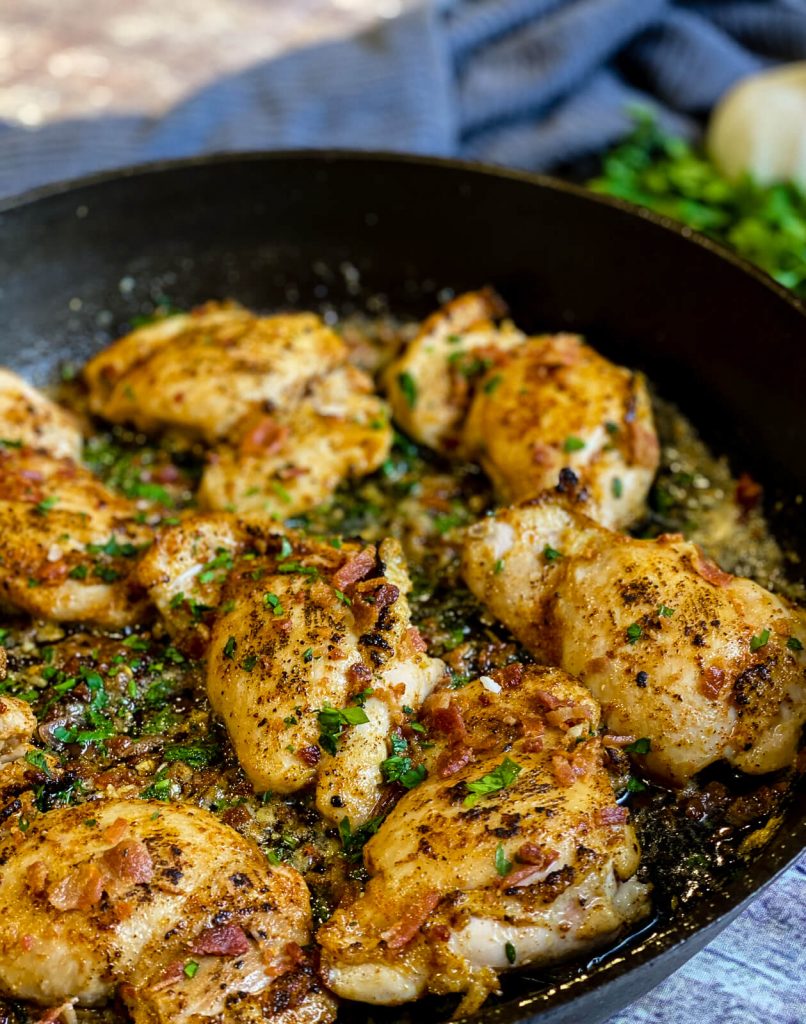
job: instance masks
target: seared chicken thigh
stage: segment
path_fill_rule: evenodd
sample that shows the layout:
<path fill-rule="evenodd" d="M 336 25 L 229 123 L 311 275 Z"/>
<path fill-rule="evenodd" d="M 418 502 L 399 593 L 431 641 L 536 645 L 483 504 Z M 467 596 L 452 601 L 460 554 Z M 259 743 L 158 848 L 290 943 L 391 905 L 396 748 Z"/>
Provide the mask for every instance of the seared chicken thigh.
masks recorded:
<path fill-rule="evenodd" d="M 207 690 L 212 705 L 224 720 L 241 765 L 257 790 L 289 793 L 315 782 L 318 808 L 325 817 L 339 819 L 347 814 L 356 825 L 368 820 L 381 793 L 387 736 L 404 717 L 403 707 L 417 709 L 444 671 L 440 662 L 427 656 L 419 633 L 411 625 L 406 593 L 411 587 L 398 543 L 387 539 L 376 549 L 345 542 L 338 549 L 262 522 L 225 516 L 200 516 L 166 532 L 144 559 L 138 577 L 165 615 L 171 630 L 191 644 L 207 643 Z M 206 622 L 194 626 L 192 608 L 208 608 Z"/>
<path fill-rule="evenodd" d="M 753 582 L 726 574 L 679 534 L 641 541 L 606 530 L 560 500 L 544 499 L 498 513 L 468 529 L 462 572 L 472 591 L 537 657 L 576 676 L 601 703 L 610 730 L 650 741 L 651 749 L 641 761 L 657 777 L 680 786 L 709 764 L 721 759 L 748 773 L 765 773 L 791 765 L 806 715 L 806 619 L 803 613 Z"/>
<path fill-rule="evenodd" d="M 57 458 L 79 459 L 82 447 L 82 436 L 76 420 L 70 413 L 53 402 L 11 371 L 0 367 L 0 445 L 7 447 L 25 446 L 42 452 L 46 452 Z"/>
<path fill-rule="evenodd" d="M 135 509 L 129 501 L 112 493 L 87 470 L 68 458 L 58 458 L 26 448 L 0 449 L 0 607 L 26 612 L 36 617 L 68 622 L 83 622 L 115 628 L 135 622 L 143 612 L 143 600 L 131 591 L 126 579 L 138 550 L 150 542 L 150 528 L 135 521 Z"/>
<path fill-rule="evenodd" d="M 448 303 L 423 322 L 416 336 L 397 360 L 389 366 L 384 376 L 388 396 L 396 420 L 410 436 L 419 442 L 447 455 L 454 455 L 460 446 L 464 422 L 472 396 L 472 381 L 484 368 L 499 362 L 506 352 L 522 343 L 525 336 L 507 321 L 499 326 L 493 321 L 505 312 L 505 305 L 493 291 L 467 292 Z"/>
<path fill-rule="evenodd" d="M 346 361 L 346 348 L 340 339 L 316 315 L 307 313 L 260 317 L 239 306 L 211 303 L 187 314 L 179 314 L 137 329 L 96 355 L 83 371 L 90 390 L 91 411 L 114 422 L 129 423 L 147 432 L 165 429 L 213 442 L 227 437 L 242 417 L 260 405 L 282 408 L 300 398 L 311 381 Z"/>
<path fill-rule="evenodd" d="M 308 509 L 326 500 L 344 479 L 364 476 L 379 468 L 390 451 L 392 436 L 385 404 L 373 393 L 371 380 L 355 367 L 342 367 L 312 384 L 309 393 L 297 404 L 279 408 L 276 413 L 258 412 L 242 421 L 231 442 L 215 449 L 202 478 L 199 494 L 200 505 L 215 510 L 234 509 L 241 513 L 266 512 L 277 518 L 285 518 Z"/>
<path fill-rule="evenodd" d="M 25 753 L 36 726 L 37 721 L 28 704 L 11 696 L 3 694 L 0 698 L 0 767 L 14 761 Z M 0 679 L 5 677 L 5 667 L 0 673 Z M 5 653 L 3 650 L 3 662 Z"/>
<path fill-rule="evenodd" d="M 426 702 L 424 719 L 434 746 L 426 754 L 427 779 L 402 797 L 364 849 L 364 863 L 371 877 L 362 896 L 340 907 L 318 933 L 324 979 L 338 995 L 371 1003 L 398 1004 L 430 992 L 465 992 L 460 1014 L 472 1013 L 497 984 L 497 974 L 513 966 L 550 963 L 605 942 L 648 911 L 648 887 L 635 878 L 640 852 L 627 810 L 617 805 L 603 759 L 598 706 L 584 689 L 559 670 L 511 665 L 457 691 L 439 690 Z"/>
<path fill-rule="evenodd" d="M 648 391 L 642 377 L 607 361 L 575 335 L 564 334 L 531 338 L 483 378 L 472 401 L 463 434 L 462 453 L 482 464 L 502 502 L 513 503 L 556 487 L 562 470 L 572 470 L 574 490 L 584 511 L 601 524 L 613 527 L 626 526 L 640 517 L 659 461 L 660 450 L 654 427 Z"/>
<path fill-rule="evenodd" d="M 104 800 L 54 811 L 34 819 L 26 833 L 14 828 L 0 840 L 0 994 L 51 1008 L 71 1001 L 86 1006 L 102 1005 L 119 993 L 136 1024 L 262 1021 L 326 1021 L 333 1016 L 333 1000 L 319 989 L 303 947 L 309 942 L 311 922 L 308 891 L 299 873 L 286 865 L 270 866 L 257 848 L 207 812 L 194 807 L 144 801 Z"/>
<path fill-rule="evenodd" d="M 238 306 L 210 304 L 192 313 L 174 316 L 132 332 L 95 357 L 85 369 L 92 410 L 110 420 L 132 424 L 146 431 L 163 430 L 214 444 L 198 495 L 203 508 L 244 512 L 265 512 L 282 519 L 325 501 L 343 479 L 366 475 L 381 466 L 393 441 L 385 404 L 374 394 L 369 376 L 346 364 L 349 352 L 342 340 L 313 313 L 259 317 Z"/>
<path fill-rule="evenodd" d="M 480 462 L 491 479 L 501 502 L 516 502 L 559 485 L 572 490 L 593 518 L 607 526 L 625 526 L 639 517 L 659 461 L 659 449 L 648 392 L 643 377 L 606 361 L 576 335 L 562 334 L 527 338 L 508 323 L 496 326 L 492 320 L 504 307 L 494 294 L 484 291 L 461 296 L 428 319 L 400 358 L 387 370 L 386 383 L 395 418 L 413 438 L 447 455 Z"/>

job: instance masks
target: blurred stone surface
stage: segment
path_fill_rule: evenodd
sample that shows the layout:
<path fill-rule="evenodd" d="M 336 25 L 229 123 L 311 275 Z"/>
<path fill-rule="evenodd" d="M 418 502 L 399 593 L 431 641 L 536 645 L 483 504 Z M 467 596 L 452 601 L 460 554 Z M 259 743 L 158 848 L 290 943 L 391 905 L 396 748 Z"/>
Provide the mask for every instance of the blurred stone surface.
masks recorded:
<path fill-rule="evenodd" d="M 0 118 L 32 126 L 60 118 L 135 111 L 160 112 L 212 80 L 298 47 L 355 32 L 378 18 L 398 15 L 407 0 L 168 0 L 32 0 L 0 0 Z"/>

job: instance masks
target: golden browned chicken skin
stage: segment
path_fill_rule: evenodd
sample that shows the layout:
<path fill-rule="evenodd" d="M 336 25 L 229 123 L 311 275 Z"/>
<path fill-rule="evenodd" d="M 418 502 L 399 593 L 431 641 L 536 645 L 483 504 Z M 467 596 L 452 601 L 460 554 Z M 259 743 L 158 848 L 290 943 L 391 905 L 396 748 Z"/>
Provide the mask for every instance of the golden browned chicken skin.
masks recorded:
<path fill-rule="evenodd" d="M 347 363 L 349 349 L 316 314 L 304 313 L 259 317 L 237 305 L 211 303 L 188 314 L 179 314 L 133 331 L 97 355 L 85 368 L 92 411 L 114 422 L 129 423 L 145 431 L 163 431 L 215 445 L 199 489 L 199 504 L 207 509 L 265 513 L 282 519 L 326 501 L 343 479 L 362 477 L 378 468 L 388 454 L 393 436 L 385 403 L 374 394 L 370 377 Z"/>
<path fill-rule="evenodd" d="M 635 878 L 640 852 L 627 810 L 617 805 L 609 776 L 604 767 L 598 705 L 583 688 L 561 671 L 514 665 L 486 676 L 457 691 L 439 690 L 426 701 L 424 718 L 433 747 L 426 752 L 427 779 L 403 796 L 364 849 L 364 860 L 370 879 L 362 896 L 342 905 L 318 932 L 324 978 L 338 995 L 371 1003 L 398 1004 L 430 992 L 466 994 L 458 1014 L 472 1013 L 497 984 L 497 975 L 513 966 L 550 963 L 603 943 L 648 912 L 648 887 Z"/>
<path fill-rule="evenodd" d="M 226 438 L 244 416 L 263 404 L 281 408 L 301 398 L 310 382 L 345 362 L 346 354 L 342 340 L 314 314 L 305 313 L 260 317 L 237 305 L 209 303 L 189 313 L 175 315 L 137 329 L 112 344 L 89 361 L 84 371 L 92 411 L 113 422 L 128 423 L 146 432 L 164 430 L 211 442 Z"/>
<path fill-rule="evenodd" d="M 202 507 L 214 510 L 236 509 L 242 513 L 265 513 L 281 520 L 325 502 L 343 480 L 360 478 L 379 468 L 390 452 L 392 437 L 386 405 L 374 394 L 371 379 L 357 368 L 345 366 L 314 382 L 303 399 L 270 413 L 259 410 L 241 421 L 230 442 L 215 449 L 203 474 L 198 499 Z"/>
<path fill-rule="evenodd" d="M 576 676 L 601 703 L 610 730 L 650 741 L 651 749 L 640 761 L 659 778 L 681 786 L 705 766 L 721 759 L 748 773 L 765 773 L 791 765 L 806 715 L 806 621 L 802 612 L 755 583 L 723 572 L 680 534 L 642 541 L 606 530 L 560 499 L 548 498 L 501 511 L 468 529 L 463 558 L 463 574 L 472 592 L 539 658 Z"/>
<path fill-rule="evenodd" d="M 16 760 L 26 752 L 37 723 L 36 719 L 28 704 L 4 693 L 0 698 L 0 767 Z M 0 657 L 0 681 L 5 677 L 5 650 Z"/>
<path fill-rule="evenodd" d="M 644 377 L 607 361 L 576 335 L 562 334 L 527 338 L 506 322 L 497 327 L 493 320 L 503 312 L 503 305 L 489 290 L 460 296 L 428 319 L 400 358 L 388 369 L 385 379 L 395 418 L 415 439 L 448 455 L 481 462 L 502 502 L 517 502 L 559 485 L 573 488 L 588 514 L 606 526 L 623 527 L 640 518 L 661 455 Z"/>
<path fill-rule="evenodd" d="M 35 817 L 25 833 L 14 827 L 0 837 L 0 994 L 46 1007 L 103 1005 L 118 994 L 136 1024 L 203 1024 L 273 1020 L 297 1024 L 319 1024 L 334 1017 L 333 999 L 321 990 L 303 947 L 309 942 L 311 920 L 307 888 L 298 873 L 287 865 L 270 866 L 258 848 L 202 809 L 147 801 L 105 799 Z"/>
<path fill-rule="evenodd" d="M 82 447 L 82 436 L 77 422 L 73 415 L 53 402 L 17 375 L 7 369 L 0 367 L 0 446 L 13 447 L 23 446 L 61 458 L 79 459 Z"/>
<path fill-rule="evenodd" d="M 257 791 L 291 793 L 315 782 L 317 807 L 324 817 L 338 820 L 346 814 L 358 826 L 370 817 L 385 784 L 380 766 L 387 756 L 387 737 L 394 726 L 405 719 L 404 706 L 416 711 L 445 670 L 440 661 L 427 656 L 423 641 L 411 622 L 406 595 L 411 586 L 400 549 L 396 541 L 384 540 L 378 548 L 345 541 L 336 548 L 260 521 L 224 516 L 199 516 L 167 531 L 143 560 L 138 575 L 181 642 L 207 644 L 207 691 L 212 706 L 223 719 L 240 762 Z M 193 604 L 211 609 L 205 623 L 193 624 Z"/>
<path fill-rule="evenodd" d="M 148 527 L 136 521 L 134 504 L 110 491 L 87 470 L 68 458 L 58 458 L 26 448 L 0 448 L 0 608 L 24 612 L 33 616 L 64 622 L 80 622 L 113 628 L 135 623 L 142 617 L 145 607 L 142 597 L 131 590 L 127 579 L 138 551 L 149 544 L 152 534 Z"/>

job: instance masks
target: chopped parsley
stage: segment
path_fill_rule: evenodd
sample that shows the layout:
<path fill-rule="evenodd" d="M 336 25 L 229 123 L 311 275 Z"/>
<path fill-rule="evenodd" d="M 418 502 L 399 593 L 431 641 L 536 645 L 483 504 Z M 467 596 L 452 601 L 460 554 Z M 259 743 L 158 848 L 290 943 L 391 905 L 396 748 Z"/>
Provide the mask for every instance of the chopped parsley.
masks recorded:
<path fill-rule="evenodd" d="M 398 374 L 397 378 L 397 382 L 403 396 L 410 409 L 414 409 L 417 403 L 418 395 L 417 385 L 414 379 L 410 373 L 405 371 Z"/>
<path fill-rule="evenodd" d="M 639 623 L 632 623 L 626 630 L 626 638 L 628 643 L 633 644 L 637 643 L 643 637 L 643 630 Z"/>
<path fill-rule="evenodd" d="M 52 773 L 43 752 L 39 750 L 31 750 L 25 754 L 25 759 L 28 763 L 42 772 L 48 777 L 52 777 Z"/>
<path fill-rule="evenodd" d="M 468 794 L 464 800 L 464 807 L 473 808 L 484 796 L 500 791 L 512 784 L 521 772 L 522 767 L 507 757 L 499 765 L 489 773 L 477 780 L 467 783 Z"/>
<path fill-rule="evenodd" d="M 501 375 L 497 374 L 486 381 L 483 387 L 484 394 L 493 394 L 501 384 L 503 379 Z"/>
<path fill-rule="evenodd" d="M 505 565 L 505 560 L 498 558 L 494 564 L 493 570 L 494 574 L 499 574 L 504 571 Z"/>
<path fill-rule="evenodd" d="M 314 577 L 318 576 L 318 569 L 314 566 L 306 566 L 299 562 L 295 561 L 286 561 L 277 565 L 277 572 L 284 574 L 289 574 L 294 573 Z"/>
<path fill-rule="evenodd" d="M 611 492 L 614 498 L 619 499 L 623 496 L 623 484 L 621 478 L 617 477 L 613 477 L 611 484 Z"/>
<path fill-rule="evenodd" d="M 338 747 L 338 743 L 347 729 L 351 726 L 368 723 L 369 719 L 364 709 L 358 706 L 350 706 L 340 709 L 333 708 L 326 704 L 323 708 L 316 712 L 319 725 L 321 731 L 318 742 L 321 748 L 332 755 L 336 754 Z"/>
<path fill-rule="evenodd" d="M 669 607 L 664 604 L 660 604 L 657 610 L 658 617 L 659 616 L 670 618 L 675 614 L 675 609 Z"/>
<path fill-rule="evenodd" d="M 174 744 L 166 746 L 163 753 L 163 759 L 167 762 L 181 762 L 193 768 L 204 768 L 214 763 L 220 755 L 220 750 L 218 746 L 210 741 L 194 744 Z"/>
<path fill-rule="evenodd" d="M 227 573 L 233 568 L 233 558 L 231 552 L 224 548 L 217 548 L 215 557 L 204 565 L 198 577 L 199 582 L 203 584 L 209 583 L 215 580 L 220 583 L 225 577 Z M 218 570 L 225 570 L 220 574 Z"/>
<path fill-rule="evenodd" d="M 385 780 L 389 782 L 399 782 L 407 789 L 412 789 L 421 783 L 427 776 L 427 771 L 424 765 L 412 766 L 411 758 L 400 754 L 394 754 L 381 763 L 380 767 Z"/>
<path fill-rule="evenodd" d="M 348 817 L 342 818 L 338 826 L 339 834 L 345 854 L 349 859 L 354 860 L 360 859 L 364 845 L 379 829 L 383 821 L 383 817 L 379 816 L 371 819 L 357 829 L 353 831 Z"/>
<path fill-rule="evenodd" d="M 631 775 L 627 782 L 626 788 L 629 793 L 637 793 L 645 791 L 647 787 L 646 784 L 639 779 Z"/>
<path fill-rule="evenodd" d="M 761 633 L 752 637 L 750 643 L 751 651 L 756 651 L 767 645 L 770 637 L 770 630 L 765 628 Z"/>
<path fill-rule="evenodd" d="M 553 548 L 548 544 L 544 547 L 543 554 L 548 562 L 553 563 L 562 558 L 563 556 L 561 552 Z"/>
<path fill-rule="evenodd" d="M 802 642 L 798 638 L 794 636 L 790 636 L 786 642 L 786 647 L 793 651 L 800 651 L 804 650 Z"/>
<path fill-rule="evenodd" d="M 182 972 L 190 979 L 195 977 L 199 969 L 199 963 L 193 960 L 189 960 L 185 965 Z"/>
<path fill-rule="evenodd" d="M 55 495 L 52 495 L 37 503 L 35 507 L 37 512 L 42 515 L 46 515 L 59 501 L 59 497 Z"/>
<path fill-rule="evenodd" d="M 506 877 L 510 872 L 513 866 L 511 861 L 507 858 L 503 844 L 499 844 L 496 849 L 494 861 L 497 873 L 502 877 Z"/>
<path fill-rule="evenodd" d="M 237 642 L 235 637 L 231 635 L 228 638 L 223 649 L 223 655 L 228 659 L 233 659 L 237 646 Z"/>
<path fill-rule="evenodd" d="M 567 453 L 571 453 L 585 449 L 585 443 L 581 438 L 574 436 L 567 436 L 563 444 L 563 450 Z"/>
<path fill-rule="evenodd" d="M 517 951 L 513 943 L 508 941 L 505 945 L 505 955 L 507 960 L 510 965 L 514 965 L 517 959 Z"/>
<path fill-rule="evenodd" d="M 284 612 L 283 606 L 279 597 L 273 593 L 268 592 L 264 594 L 263 601 L 264 605 L 267 609 L 270 608 L 275 616 L 282 616 Z"/>
<path fill-rule="evenodd" d="M 641 755 L 649 753 L 651 749 L 651 742 L 650 738 L 642 737 L 623 748 L 627 753 L 641 754 Z"/>

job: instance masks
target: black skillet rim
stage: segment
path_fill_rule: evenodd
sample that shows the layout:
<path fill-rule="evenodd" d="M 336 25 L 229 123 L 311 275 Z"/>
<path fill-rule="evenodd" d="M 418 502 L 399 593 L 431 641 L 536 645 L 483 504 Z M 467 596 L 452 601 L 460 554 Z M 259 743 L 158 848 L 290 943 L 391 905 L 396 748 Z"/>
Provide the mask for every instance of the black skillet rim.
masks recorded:
<path fill-rule="evenodd" d="M 502 1024 L 533 1021 L 568 1023 L 570 1004 L 589 1000 L 597 990 L 625 981 L 625 999 L 603 1000 L 609 1013 L 629 1004 L 670 975 L 711 940 L 806 851 L 806 817 L 791 803 L 774 838 L 774 865 L 760 858 L 712 895 L 679 912 L 659 930 L 654 923 L 609 956 L 583 976 L 565 981 L 524 999 L 524 993 L 483 1007 L 471 1020 Z M 310 162 L 311 166 L 341 163 L 403 164 L 516 182 L 571 196 L 582 202 L 602 205 L 675 235 L 725 261 L 752 278 L 802 317 L 806 330 L 806 305 L 761 269 L 709 237 L 670 218 L 618 198 L 601 194 L 547 175 L 473 161 L 385 151 L 338 148 L 295 148 L 272 150 L 224 151 L 197 156 L 149 161 L 45 184 L 0 199 L 0 215 L 77 190 L 127 179 L 229 164 L 255 163 Z M 640 969 L 645 983 L 629 985 Z M 799 804 L 806 796 L 801 786 Z M 593 1022 L 602 1019 L 594 1011 Z"/>

